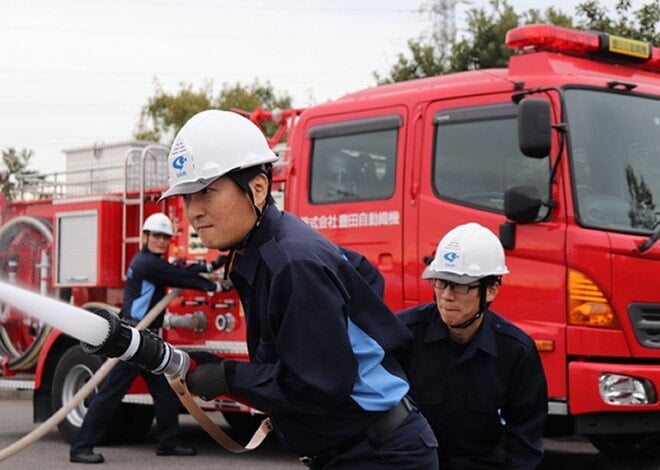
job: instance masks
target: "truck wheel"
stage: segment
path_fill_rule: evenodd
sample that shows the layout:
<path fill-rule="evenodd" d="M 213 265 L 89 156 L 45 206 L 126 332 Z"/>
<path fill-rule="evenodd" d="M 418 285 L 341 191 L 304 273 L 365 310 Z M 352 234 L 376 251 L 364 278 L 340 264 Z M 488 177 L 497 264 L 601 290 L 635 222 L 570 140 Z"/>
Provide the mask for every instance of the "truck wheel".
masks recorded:
<path fill-rule="evenodd" d="M 53 375 L 52 392 L 52 409 L 54 413 L 70 401 L 75 394 L 87 382 L 103 363 L 101 358 L 84 352 L 80 346 L 76 345 L 67 350 L 60 359 Z M 150 429 L 154 414 L 153 407 L 149 406 L 123 403 L 114 415 L 113 419 L 105 433 L 101 443 L 108 444 L 140 440 Z M 58 425 L 58 429 L 63 438 L 69 443 L 73 441 L 81 426 L 88 409 L 88 405 L 95 392 L 93 392 L 74 408 Z"/>
<path fill-rule="evenodd" d="M 630 460 L 635 461 L 652 459 L 660 455 L 660 433 L 653 433 L 651 434 L 631 434 L 609 435 L 589 435 L 587 437 L 596 448 L 603 454 L 615 460 Z"/>
<path fill-rule="evenodd" d="M 235 439 L 241 441 L 247 441 L 252 436 L 259 426 L 262 421 L 266 418 L 266 415 L 252 415 L 248 413 L 236 412 L 223 412 L 223 416 L 232 429 L 231 436 Z"/>

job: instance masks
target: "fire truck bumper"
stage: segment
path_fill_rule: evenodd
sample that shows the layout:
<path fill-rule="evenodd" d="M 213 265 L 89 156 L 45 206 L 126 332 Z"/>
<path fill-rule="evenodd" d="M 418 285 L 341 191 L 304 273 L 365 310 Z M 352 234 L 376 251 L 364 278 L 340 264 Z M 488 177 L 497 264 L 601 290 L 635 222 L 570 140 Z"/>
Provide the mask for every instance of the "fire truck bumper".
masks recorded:
<path fill-rule="evenodd" d="M 660 432 L 660 404 L 658 397 L 660 390 L 660 365 L 645 365 L 574 362 L 569 364 L 568 396 L 569 413 L 576 417 L 576 431 L 582 434 L 645 433 Z"/>

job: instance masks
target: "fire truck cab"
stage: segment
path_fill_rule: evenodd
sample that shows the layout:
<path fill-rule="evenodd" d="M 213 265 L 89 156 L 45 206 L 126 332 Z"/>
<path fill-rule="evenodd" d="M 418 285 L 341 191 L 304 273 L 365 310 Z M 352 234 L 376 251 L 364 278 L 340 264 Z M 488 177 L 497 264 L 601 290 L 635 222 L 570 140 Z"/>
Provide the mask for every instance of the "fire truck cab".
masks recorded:
<path fill-rule="evenodd" d="M 291 172 L 285 198 L 287 209 L 336 242 L 365 254 L 386 278 L 385 299 L 394 311 L 432 300 L 432 289 L 421 280 L 422 269 L 433 257 L 438 240 L 455 225 L 476 220 L 501 236 L 510 272 L 493 307 L 533 336 L 541 355 L 549 386 L 550 416 L 566 419 L 577 433 L 587 435 L 601 451 L 620 457 L 655 452 L 660 446 L 660 292 L 652 282 L 660 275 L 660 243 L 654 244 L 660 225 L 660 49 L 621 38 L 534 24 L 510 31 L 506 39 L 510 47 L 526 52 L 512 57 L 508 69 L 471 71 L 370 88 L 303 111 L 291 135 Z"/>

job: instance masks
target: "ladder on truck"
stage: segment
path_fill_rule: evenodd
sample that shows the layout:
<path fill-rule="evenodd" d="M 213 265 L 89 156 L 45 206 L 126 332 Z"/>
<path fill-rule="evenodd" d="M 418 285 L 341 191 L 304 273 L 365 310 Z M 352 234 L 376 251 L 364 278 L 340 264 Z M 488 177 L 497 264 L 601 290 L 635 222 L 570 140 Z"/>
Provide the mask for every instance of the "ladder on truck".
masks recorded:
<path fill-rule="evenodd" d="M 142 248 L 141 228 L 144 218 L 145 192 L 150 189 L 161 188 L 167 185 L 165 179 L 167 174 L 166 166 L 169 149 L 166 145 L 153 144 L 142 148 L 133 148 L 127 151 L 124 162 L 124 182 L 122 216 L 122 280 L 126 280 L 128 260 L 127 261 L 128 245 L 137 244 L 138 250 Z M 129 234 L 128 212 L 130 206 L 137 206 L 138 217 L 137 228 L 137 234 Z M 137 179 L 131 169 L 137 161 L 138 166 Z M 147 168 L 150 164 L 153 171 L 148 173 Z M 158 171 L 160 165 L 166 172 Z"/>

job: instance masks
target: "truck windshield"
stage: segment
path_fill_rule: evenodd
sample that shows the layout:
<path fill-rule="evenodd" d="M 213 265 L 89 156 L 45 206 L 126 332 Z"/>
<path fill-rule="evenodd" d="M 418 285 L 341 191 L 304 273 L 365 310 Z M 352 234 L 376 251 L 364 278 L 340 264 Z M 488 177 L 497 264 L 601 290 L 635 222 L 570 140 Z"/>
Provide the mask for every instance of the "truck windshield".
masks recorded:
<path fill-rule="evenodd" d="M 660 226 L 660 99 L 626 94 L 580 89 L 568 89 L 565 93 L 566 110 L 569 127 L 570 156 L 576 217 L 581 225 L 595 228 L 635 233 L 651 233 Z"/>

